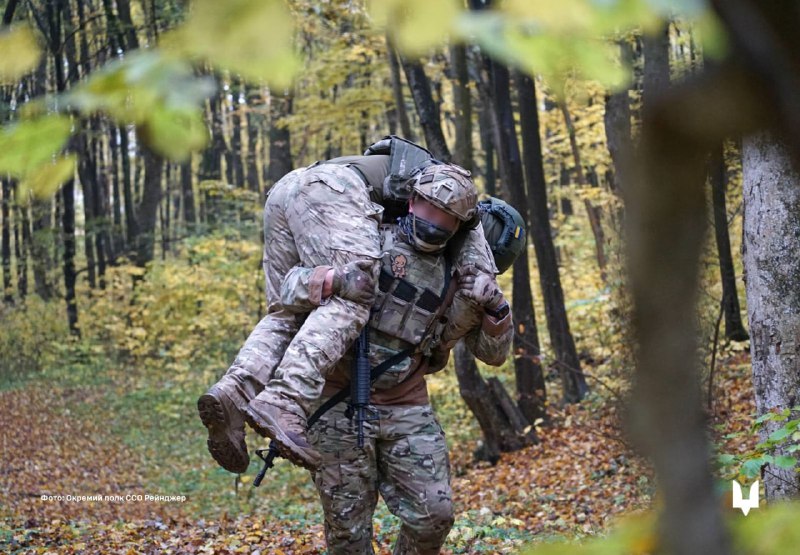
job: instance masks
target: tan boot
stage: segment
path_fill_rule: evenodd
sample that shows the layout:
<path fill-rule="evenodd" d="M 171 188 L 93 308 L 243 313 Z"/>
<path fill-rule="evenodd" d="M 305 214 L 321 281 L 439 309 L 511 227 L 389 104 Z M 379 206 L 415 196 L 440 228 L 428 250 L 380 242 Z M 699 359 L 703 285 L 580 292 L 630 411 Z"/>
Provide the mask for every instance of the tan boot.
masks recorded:
<path fill-rule="evenodd" d="M 311 470 L 316 470 L 319 466 L 321 461 L 319 453 L 308 442 L 306 434 L 306 419 L 290 411 L 257 397 L 249 403 L 244 416 L 246 420 L 260 435 L 270 438 L 277 443 L 282 456 L 295 464 Z"/>
<path fill-rule="evenodd" d="M 219 385 L 214 385 L 202 396 L 198 400 L 198 410 L 201 420 L 208 430 L 209 434 L 207 445 L 210 453 L 217 463 L 229 472 L 242 473 L 246 471 L 250 461 L 245 440 L 244 420 L 240 412 L 228 395 Z"/>

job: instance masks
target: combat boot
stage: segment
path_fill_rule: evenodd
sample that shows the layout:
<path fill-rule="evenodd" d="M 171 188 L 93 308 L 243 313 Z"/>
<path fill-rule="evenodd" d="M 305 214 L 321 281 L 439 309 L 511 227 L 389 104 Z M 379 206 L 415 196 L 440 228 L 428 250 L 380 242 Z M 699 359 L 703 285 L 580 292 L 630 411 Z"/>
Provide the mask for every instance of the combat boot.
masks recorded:
<path fill-rule="evenodd" d="M 246 471 L 250 461 L 245 440 L 244 419 L 234 403 L 226 392 L 218 385 L 214 385 L 202 396 L 198 400 L 198 410 L 201 420 L 208 430 L 209 435 L 207 442 L 208 450 L 217 463 L 229 472 L 242 473 Z"/>
<path fill-rule="evenodd" d="M 276 442 L 281 455 L 293 463 L 313 471 L 319 467 L 321 460 L 320 455 L 309 443 L 306 434 L 306 418 L 257 397 L 251 401 L 245 411 L 245 419 L 259 434 Z"/>

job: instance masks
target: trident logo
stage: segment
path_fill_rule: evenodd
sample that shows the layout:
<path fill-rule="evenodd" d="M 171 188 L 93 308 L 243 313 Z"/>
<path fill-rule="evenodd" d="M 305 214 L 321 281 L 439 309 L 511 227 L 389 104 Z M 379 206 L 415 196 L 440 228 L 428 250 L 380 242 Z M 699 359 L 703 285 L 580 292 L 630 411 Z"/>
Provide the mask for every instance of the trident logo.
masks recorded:
<path fill-rule="evenodd" d="M 750 509 L 754 509 L 759 507 L 759 481 L 755 481 L 750 487 L 749 498 L 743 498 L 742 487 L 736 480 L 732 480 L 732 490 L 732 507 L 741 509 L 745 517 L 749 513 Z"/>

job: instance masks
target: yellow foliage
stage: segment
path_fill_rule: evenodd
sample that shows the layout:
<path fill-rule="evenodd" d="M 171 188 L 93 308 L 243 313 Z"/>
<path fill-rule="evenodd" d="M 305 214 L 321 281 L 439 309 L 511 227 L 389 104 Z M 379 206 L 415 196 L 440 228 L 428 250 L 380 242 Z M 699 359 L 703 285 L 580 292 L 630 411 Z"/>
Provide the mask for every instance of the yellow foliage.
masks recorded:
<path fill-rule="evenodd" d="M 0 32 L 0 52 L 4 53 L 0 60 L 0 84 L 12 84 L 27 73 L 35 68 L 41 56 L 41 52 L 32 29 L 27 25 L 15 26 L 7 31 Z"/>
<path fill-rule="evenodd" d="M 241 345 L 259 318 L 262 305 L 263 287 L 258 285 L 260 277 L 260 249 L 256 243 L 228 240 L 219 236 L 199 239 L 188 247 L 185 258 L 153 263 L 142 277 L 140 268 L 124 265 L 108 269 L 106 290 L 94 291 L 86 306 L 80 309 L 81 327 L 85 339 L 104 345 L 109 354 L 124 353 L 141 367 L 156 369 L 168 369 L 173 372 L 172 378 L 177 378 L 207 362 L 219 371 L 221 366 L 230 362 L 227 358 Z M 139 279 L 134 289 L 134 275 Z"/>
<path fill-rule="evenodd" d="M 13 378 L 37 372 L 57 360 L 58 352 L 58 345 L 67 342 L 69 335 L 66 318 L 61 316 L 63 301 L 44 302 L 37 296 L 29 296 L 23 304 L 14 307 L 0 306 L 0 372 L 0 379 Z M 54 314 L 55 309 L 58 313 Z"/>

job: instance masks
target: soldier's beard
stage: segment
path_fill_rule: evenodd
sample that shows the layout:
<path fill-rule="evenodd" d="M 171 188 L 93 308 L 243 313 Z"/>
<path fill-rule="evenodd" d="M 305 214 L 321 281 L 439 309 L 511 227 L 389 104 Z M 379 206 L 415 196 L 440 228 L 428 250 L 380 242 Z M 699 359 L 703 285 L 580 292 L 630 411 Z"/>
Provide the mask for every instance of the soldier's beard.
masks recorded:
<path fill-rule="evenodd" d="M 448 240 L 455 234 L 455 230 L 448 230 L 438 226 L 431 222 L 416 216 L 411 212 L 399 220 L 399 224 L 401 229 L 408 238 L 409 243 L 416 249 L 422 252 L 434 254 L 442 251 L 445 247 Z"/>

